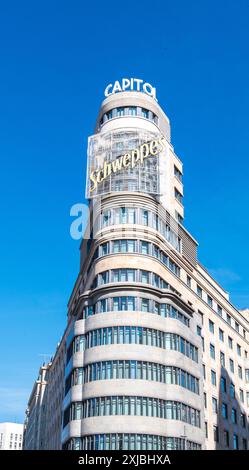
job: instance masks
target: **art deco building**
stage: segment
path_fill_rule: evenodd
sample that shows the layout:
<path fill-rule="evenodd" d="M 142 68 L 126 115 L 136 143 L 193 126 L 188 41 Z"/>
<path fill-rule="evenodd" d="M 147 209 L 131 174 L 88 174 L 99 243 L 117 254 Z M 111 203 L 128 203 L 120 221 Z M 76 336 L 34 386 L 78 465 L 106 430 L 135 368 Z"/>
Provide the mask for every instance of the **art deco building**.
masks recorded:
<path fill-rule="evenodd" d="M 68 325 L 49 371 L 47 427 L 46 448 L 60 448 L 60 443 L 51 441 L 54 432 L 61 428 L 61 445 L 63 449 L 124 449 L 135 450 L 248 448 L 249 371 L 248 352 L 249 326 L 247 312 L 239 312 L 229 301 L 229 296 L 198 261 L 196 241 L 184 226 L 182 163 L 175 153 L 171 142 L 170 123 L 154 96 L 150 96 L 144 91 L 121 91 L 108 95 L 101 105 L 94 134 L 89 140 L 88 149 L 86 195 L 89 202 L 89 219 L 81 249 L 80 270 L 68 306 Z M 60 379 L 63 369 L 64 381 Z"/>

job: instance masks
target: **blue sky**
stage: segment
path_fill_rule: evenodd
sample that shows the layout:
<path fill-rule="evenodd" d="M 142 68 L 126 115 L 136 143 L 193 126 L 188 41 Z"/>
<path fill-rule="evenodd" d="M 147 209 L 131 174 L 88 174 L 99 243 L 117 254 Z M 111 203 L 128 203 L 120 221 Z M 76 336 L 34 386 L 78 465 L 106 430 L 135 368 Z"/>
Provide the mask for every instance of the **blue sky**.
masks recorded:
<path fill-rule="evenodd" d="M 184 164 L 186 226 L 199 242 L 199 259 L 231 294 L 231 299 L 240 309 L 249 306 L 248 253 L 248 173 L 249 169 L 248 118 L 249 101 L 248 84 L 248 1 L 192 1 L 168 0 L 112 2 L 53 1 L 31 2 L 8 1 L 1 5 L 0 34 L 1 54 L 0 69 L 0 151 L 1 159 L 0 192 L 1 239 L 0 248 L 0 310 L 1 314 L 0 369 L 0 420 L 22 420 L 27 400 L 44 354 L 52 354 L 65 326 L 67 302 L 77 274 L 79 265 L 79 242 L 70 239 L 70 208 L 75 202 L 83 202 L 87 136 L 92 134 L 105 86 L 111 81 L 125 77 L 140 77 L 156 86 L 159 102 L 171 120 L 173 145 Z"/>

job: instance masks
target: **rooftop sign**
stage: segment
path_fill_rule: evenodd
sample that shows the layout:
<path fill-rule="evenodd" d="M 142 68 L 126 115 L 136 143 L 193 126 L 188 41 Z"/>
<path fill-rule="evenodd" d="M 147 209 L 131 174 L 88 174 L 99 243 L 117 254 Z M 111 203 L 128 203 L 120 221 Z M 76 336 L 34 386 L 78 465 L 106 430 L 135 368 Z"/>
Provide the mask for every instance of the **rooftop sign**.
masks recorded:
<path fill-rule="evenodd" d="M 142 92 L 150 96 L 157 101 L 156 94 L 156 88 L 152 87 L 152 85 L 140 79 L 134 78 L 124 78 L 120 81 L 116 80 L 113 84 L 111 83 L 107 86 L 104 93 L 107 98 L 108 96 L 119 92 L 130 91 Z"/>

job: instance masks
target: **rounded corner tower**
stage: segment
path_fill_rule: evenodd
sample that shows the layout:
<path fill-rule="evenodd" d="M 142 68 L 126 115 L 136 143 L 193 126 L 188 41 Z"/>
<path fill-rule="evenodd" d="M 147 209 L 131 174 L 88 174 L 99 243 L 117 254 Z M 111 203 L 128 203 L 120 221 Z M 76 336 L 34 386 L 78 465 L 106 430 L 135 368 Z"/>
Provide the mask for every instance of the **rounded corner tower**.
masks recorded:
<path fill-rule="evenodd" d="M 170 122 L 157 102 L 154 87 L 138 79 L 124 79 L 108 86 L 98 115 L 94 135 L 89 138 L 86 195 L 90 202 L 89 235 L 82 241 L 80 272 L 69 305 L 70 333 L 67 338 L 67 356 L 65 374 L 65 390 L 62 441 L 64 449 L 101 450 L 144 450 L 201 449 L 204 441 L 204 429 L 201 393 L 201 339 L 196 334 L 196 322 L 193 306 L 185 301 L 178 289 L 183 254 L 190 264 L 195 264 L 196 245 L 183 226 L 183 208 L 182 163 L 174 153 L 170 140 Z"/>

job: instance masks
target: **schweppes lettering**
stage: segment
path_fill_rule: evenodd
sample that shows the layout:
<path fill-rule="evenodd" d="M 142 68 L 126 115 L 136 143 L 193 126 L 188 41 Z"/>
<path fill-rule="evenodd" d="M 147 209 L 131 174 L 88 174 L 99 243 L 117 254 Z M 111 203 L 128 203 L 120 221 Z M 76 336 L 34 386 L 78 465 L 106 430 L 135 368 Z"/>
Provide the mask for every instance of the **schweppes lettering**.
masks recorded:
<path fill-rule="evenodd" d="M 129 167 L 134 168 L 138 164 L 142 164 L 145 159 L 151 156 L 155 156 L 159 154 L 166 146 L 166 139 L 163 137 L 157 140 L 153 140 L 149 142 L 141 144 L 139 147 L 133 150 L 129 153 L 122 155 L 111 162 L 107 163 L 105 160 L 104 166 L 100 169 L 93 171 L 90 175 L 90 179 L 91 183 L 90 192 L 92 192 L 97 188 L 98 184 L 103 181 L 112 174 L 114 174 L 120 171 L 124 168 L 128 168 Z"/>

